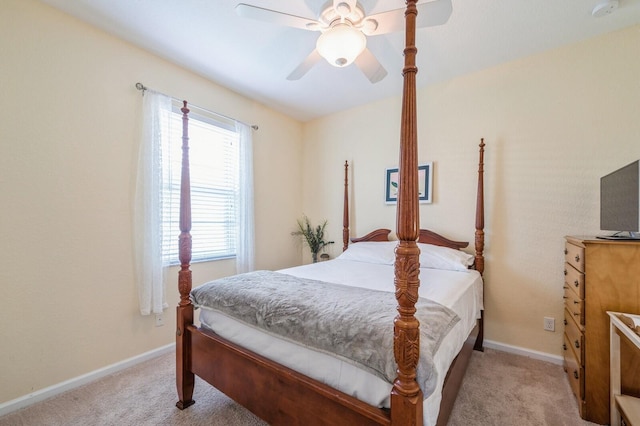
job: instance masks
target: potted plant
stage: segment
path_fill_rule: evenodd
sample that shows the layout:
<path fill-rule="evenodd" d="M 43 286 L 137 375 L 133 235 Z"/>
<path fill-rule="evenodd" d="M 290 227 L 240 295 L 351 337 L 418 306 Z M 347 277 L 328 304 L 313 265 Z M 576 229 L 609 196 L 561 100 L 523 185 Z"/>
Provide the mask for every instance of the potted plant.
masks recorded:
<path fill-rule="evenodd" d="M 291 233 L 296 236 L 302 236 L 304 237 L 303 241 L 309 246 L 312 256 L 313 263 L 316 263 L 318 259 L 318 253 L 326 246 L 334 243 L 334 241 L 325 241 L 324 236 L 325 228 L 327 224 L 326 219 L 322 224 L 315 227 L 311 226 L 310 221 L 306 215 L 301 219 L 297 219 L 298 230 Z"/>

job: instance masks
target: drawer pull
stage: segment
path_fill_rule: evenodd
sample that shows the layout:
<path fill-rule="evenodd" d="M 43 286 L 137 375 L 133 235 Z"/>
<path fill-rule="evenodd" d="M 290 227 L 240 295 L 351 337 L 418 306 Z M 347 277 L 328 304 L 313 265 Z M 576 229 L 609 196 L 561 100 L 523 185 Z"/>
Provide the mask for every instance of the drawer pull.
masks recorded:
<path fill-rule="evenodd" d="M 579 379 L 579 375 L 577 371 L 575 369 L 574 372 L 574 377 L 575 379 Z"/>
<path fill-rule="evenodd" d="M 563 296 L 563 299 L 568 299 L 568 297 L 567 296 Z"/>
<path fill-rule="evenodd" d="M 580 348 L 580 344 L 578 340 L 577 339 L 574 343 L 574 344 L 576 348 Z"/>
<path fill-rule="evenodd" d="M 575 256 L 575 261 L 578 262 L 580 262 L 580 256 L 578 255 Z"/>
<path fill-rule="evenodd" d="M 564 273 L 565 276 L 569 274 L 568 273 L 566 269 L 565 268 Z"/>
<path fill-rule="evenodd" d="M 565 247 L 564 252 L 565 255 L 568 254 L 568 251 Z"/>
<path fill-rule="evenodd" d="M 577 305 L 578 304 L 581 302 L 574 300 L 573 303 Z"/>
<path fill-rule="evenodd" d="M 569 324 L 568 323 L 566 319 L 564 319 L 564 324 L 565 326 Z"/>
<path fill-rule="evenodd" d="M 563 343 L 562 347 L 564 348 L 562 349 L 566 351 L 567 349 L 567 347 L 565 343 Z"/>
<path fill-rule="evenodd" d="M 576 316 L 580 316 L 580 313 L 575 313 L 574 311 L 573 315 Z"/>
<path fill-rule="evenodd" d="M 575 287 L 579 287 L 579 282 L 580 281 L 576 280 L 574 282 Z"/>

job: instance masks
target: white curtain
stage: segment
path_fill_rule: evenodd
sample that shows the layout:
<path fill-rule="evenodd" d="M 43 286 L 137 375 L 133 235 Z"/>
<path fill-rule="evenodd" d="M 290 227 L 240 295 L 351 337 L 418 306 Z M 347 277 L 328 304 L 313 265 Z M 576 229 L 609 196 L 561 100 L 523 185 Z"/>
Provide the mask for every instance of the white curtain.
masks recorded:
<path fill-rule="evenodd" d="M 236 130 L 239 135 L 239 155 L 240 159 L 239 170 L 240 175 L 239 178 L 238 215 L 239 219 L 238 240 L 236 246 L 236 269 L 237 273 L 249 272 L 254 270 L 255 257 L 254 240 L 254 207 L 253 196 L 254 192 L 253 177 L 252 130 L 250 126 L 236 121 Z"/>
<path fill-rule="evenodd" d="M 143 122 L 138 161 L 138 168 L 134 208 L 135 264 L 138 289 L 140 311 L 142 315 L 148 315 L 152 313 L 162 313 L 163 309 L 168 307 L 165 299 L 164 278 L 167 268 L 163 265 L 162 248 L 162 199 L 163 177 L 162 166 L 163 156 L 162 143 L 162 137 L 170 130 L 167 126 L 168 120 L 162 120 L 162 115 L 171 111 L 171 98 L 164 95 L 150 90 L 146 90 L 143 97 Z"/>

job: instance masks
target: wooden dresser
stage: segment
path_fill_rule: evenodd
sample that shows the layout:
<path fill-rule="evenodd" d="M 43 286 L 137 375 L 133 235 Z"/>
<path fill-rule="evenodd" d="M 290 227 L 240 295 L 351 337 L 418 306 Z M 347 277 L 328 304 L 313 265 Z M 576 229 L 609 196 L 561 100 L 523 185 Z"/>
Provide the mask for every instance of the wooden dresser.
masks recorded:
<path fill-rule="evenodd" d="M 640 314 L 640 241 L 611 241 L 592 238 L 567 236 L 565 244 L 564 291 L 565 314 L 564 318 L 565 330 L 563 347 L 564 367 L 573 391 L 577 399 L 581 418 L 600 424 L 608 424 L 610 419 L 610 409 L 609 318 L 606 312 L 613 311 Z"/>

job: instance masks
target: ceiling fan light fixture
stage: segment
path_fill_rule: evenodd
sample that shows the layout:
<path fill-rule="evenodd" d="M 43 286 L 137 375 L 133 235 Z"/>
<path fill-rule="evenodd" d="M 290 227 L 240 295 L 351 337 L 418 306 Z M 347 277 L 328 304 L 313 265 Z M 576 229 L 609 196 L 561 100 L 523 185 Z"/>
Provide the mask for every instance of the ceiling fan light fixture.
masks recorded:
<path fill-rule="evenodd" d="M 350 64 L 363 52 L 366 47 L 366 36 L 359 30 L 346 23 L 338 23 L 321 34 L 317 41 L 316 46 L 318 53 L 332 65 L 338 67 L 344 67 Z"/>

